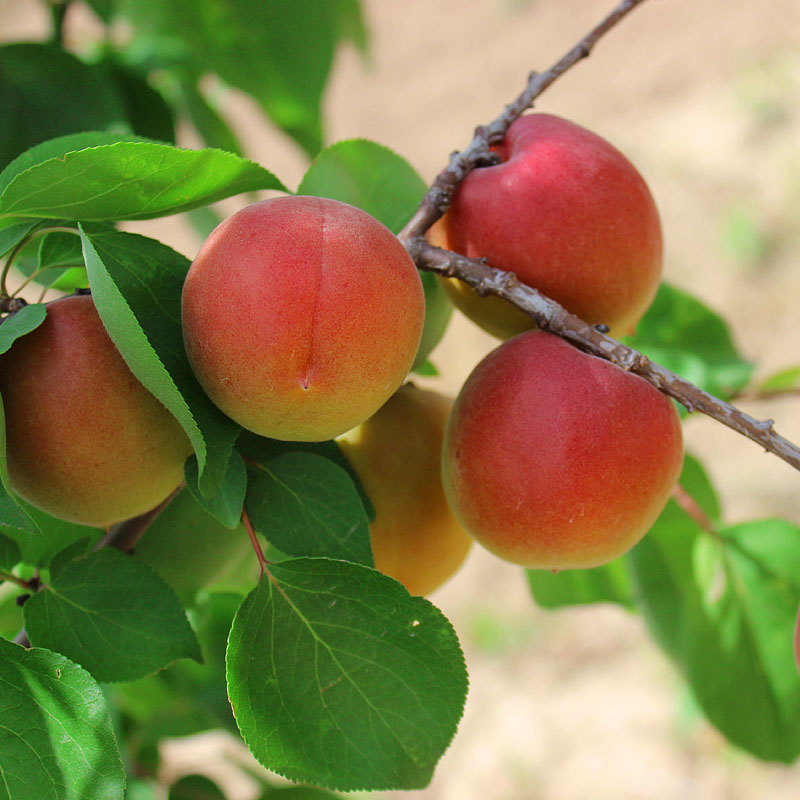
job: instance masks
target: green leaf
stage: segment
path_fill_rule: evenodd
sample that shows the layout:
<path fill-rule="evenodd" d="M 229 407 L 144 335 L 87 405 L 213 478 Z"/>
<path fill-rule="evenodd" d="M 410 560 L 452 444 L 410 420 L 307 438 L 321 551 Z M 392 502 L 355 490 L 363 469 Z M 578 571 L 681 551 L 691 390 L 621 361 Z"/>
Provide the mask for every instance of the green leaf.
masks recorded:
<path fill-rule="evenodd" d="M 99 680 L 103 682 L 133 680 L 165 667 L 178 658 L 202 659 L 198 641 L 173 590 L 147 567 L 128 555 L 106 548 L 65 565 L 50 584 L 31 598 L 24 607 L 25 626 L 32 644 L 61 652 L 79 662 Z"/>
<path fill-rule="evenodd" d="M 158 398 L 179 421 L 193 446 L 201 472 L 201 492 L 213 495 L 222 483 L 239 427 L 216 408 L 199 385 L 186 358 L 181 325 L 180 296 L 189 263 L 185 257 L 155 240 L 133 234 L 112 231 L 104 234 L 82 233 L 84 252 L 95 304 L 106 329 L 129 367 L 143 385 Z"/>
<path fill-rule="evenodd" d="M 394 233 L 398 233 L 416 210 L 427 189 L 426 184 L 406 160 L 388 148 L 367 139 L 342 140 L 317 154 L 298 187 L 298 194 L 326 197 L 348 203 L 365 210 L 380 221 Z"/>
<path fill-rule="evenodd" d="M 631 554 L 638 604 L 656 638 L 681 669 L 705 715 L 730 741 L 762 759 L 790 763 L 800 752 L 800 690 L 793 653 L 792 633 L 800 597 L 800 529 L 781 520 L 764 520 L 710 533 L 702 529 L 671 500 L 652 530 Z"/>
<path fill-rule="evenodd" d="M 340 36 L 343 40 L 350 41 L 364 55 L 368 52 L 369 37 L 361 10 L 359 0 L 334 0 L 336 11 L 336 20 Z"/>
<path fill-rule="evenodd" d="M 15 313 L 5 318 L 0 325 L 0 353 L 6 353 L 15 340 L 37 328 L 44 321 L 46 314 L 46 305 L 37 303 L 25 306 Z"/>
<path fill-rule="evenodd" d="M 417 374 L 424 377 L 435 377 L 439 375 L 439 371 L 431 361 L 425 359 L 417 366 L 412 367 L 412 371 Z"/>
<path fill-rule="evenodd" d="M 168 800 L 225 800 L 225 796 L 220 787 L 204 775 L 192 774 L 181 778 L 169 788 Z"/>
<path fill-rule="evenodd" d="M 788 392 L 800 389 L 800 367 L 793 367 L 785 369 L 773 374 L 761 382 L 756 390 L 760 394 L 766 394 Z"/>
<path fill-rule="evenodd" d="M 144 746 L 157 745 L 163 738 L 193 734 L 205 730 L 223 728 L 238 736 L 227 694 L 225 675 L 225 651 L 233 617 L 242 600 L 242 595 L 208 593 L 190 613 L 206 660 L 203 665 L 187 660 L 177 662 L 168 669 L 138 681 L 113 685 L 113 705 L 136 724 L 136 736 Z"/>
<path fill-rule="evenodd" d="M 19 503 L 29 517 L 39 533 L 35 536 L 17 531 L 8 531 L 7 534 L 17 542 L 22 554 L 22 560 L 27 564 L 40 567 L 47 567 L 58 552 L 77 541 L 88 540 L 93 544 L 97 542 L 104 532 L 100 529 L 86 526 L 58 519 L 40 510 L 20 499 Z"/>
<path fill-rule="evenodd" d="M 297 452 L 312 453 L 332 461 L 346 471 L 355 485 L 370 522 L 375 520 L 375 512 L 373 506 L 362 486 L 359 477 L 335 440 L 331 440 L 320 442 L 287 442 L 262 437 L 243 429 L 237 442 L 237 447 L 245 458 L 261 463 L 287 452 Z"/>
<path fill-rule="evenodd" d="M 205 143 L 209 146 L 242 156 L 243 151 L 235 135 L 228 124 L 195 84 L 189 78 L 177 81 L 177 91 L 188 116 Z"/>
<path fill-rule="evenodd" d="M 323 790 L 311 787 L 288 787 L 267 791 L 259 800 L 342 800 L 342 797 Z"/>
<path fill-rule="evenodd" d="M 43 140 L 88 129 L 125 131 L 128 127 L 126 111 L 116 88 L 102 67 L 86 64 L 64 50 L 51 44 L 15 43 L 0 47 L 0 95 L 4 112 L 0 118 L 0 167 L 5 166 L 21 152 Z"/>
<path fill-rule="evenodd" d="M 12 640 L 24 626 L 22 608 L 17 603 L 17 599 L 22 592 L 21 588 L 11 583 L 0 584 L 0 639 Z"/>
<path fill-rule="evenodd" d="M 38 534 L 39 530 L 36 524 L 17 498 L 13 495 L 8 474 L 6 458 L 6 436 L 4 407 L 0 396 L 0 530 L 16 539 L 17 535 L 21 534 L 23 539 L 27 540 L 31 538 L 30 534 Z"/>
<path fill-rule="evenodd" d="M 292 0 L 267 0 L 254 4 L 246 0 L 208 0 L 201 4 L 180 0 L 164 3 L 159 0 L 137 0 L 125 4 L 125 12 L 138 30 L 138 36 L 150 39 L 154 50 L 178 54 L 182 61 L 190 63 L 195 74 L 216 73 L 228 84 L 249 94 L 257 100 L 273 121 L 295 139 L 310 156 L 316 155 L 322 144 L 321 99 L 329 74 L 338 37 L 346 21 L 338 4 L 325 0 L 306 0 L 301 14 Z"/>
<path fill-rule="evenodd" d="M 425 319 L 421 339 L 416 356 L 411 369 L 421 375 L 438 375 L 436 368 L 427 361 L 428 357 L 444 336 L 453 313 L 454 307 L 435 275 L 429 272 L 421 272 L 420 276 L 422 281 L 425 300 Z M 433 368 L 433 372 L 425 369 L 426 365 Z"/>
<path fill-rule="evenodd" d="M 249 465 L 250 477 L 246 499 L 246 508 L 255 528 L 285 553 L 296 556 L 323 556 L 343 559 L 373 566 L 369 529 L 369 522 L 354 485 L 347 473 L 333 462 L 312 453 L 288 452 L 262 463 Z"/>
<path fill-rule="evenodd" d="M 87 537 L 74 541 L 56 553 L 50 561 L 49 568 L 51 582 L 57 580 L 58 576 L 65 566 L 76 559 L 85 556 L 95 542 L 91 538 Z"/>
<path fill-rule="evenodd" d="M 662 365 L 714 395 L 723 399 L 730 397 L 746 385 L 752 373 L 753 365 L 741 357 L 734 345 L 727 325 L 724 320 L 692 296 L 672 286 L 662 284 L 652 305 L 638 325 L 635 336 L 625 339 L 629 344 Z"/>
<path fill-rule="evenodd" d="M 39 220 L 27 220 L 11 224 L 4 227 L 0 226 L 0 257 L 4 256 L 8 253 L 28 236 L 39 223 Z"/>
<path fill-rule="evenodd" d="M 107 705 L 100 687 L 86 671 L 59 654 L 39 649 L 26 649 L 0 639 L 0 720 L 0 771 L 3 800 L 32 800 L 36 798 L 53 798 L 57 800 L 121 800 L 126 780 Z"/>
<path fill-rule="evenodd" d="M 27 217 L 101 221 L 149 219 L 188 210 L 244 192 L 285 188 L 273 174 L 256 164 L 229 153 L 212 149 L 186 150 L 159 143 L 125 141 L 70 152 L 60 157 L 39 163 L 14 177 L 0 196 L 0 217 L 18 218 Z"/>
<path fill-rule="evenodd" d="M 154 781 L 143 779 L 133 779 L 128 782 L 125 795 L 125 800 L 159 800 L 162 796 L 159 790 L 159 785 Z"/>
<path fill-rule="evenodd" d="M 203 588 L 220 585 L 245 594 L 250 591 L 257 581 L 257 560 L 246 531 L 241 525 L 234 530 L 228 529 L 202 507 L 188 489 L 183 489 L 152 523 L 136 545 L 135 558 L 149 566 L 178 593 L 179 597 L 188 604 L 193 603 L 196 593 Z"/>
<path fill-rule="evenodd" d="M 238 528 L 241 523 L 241 518 L 247 486 L 247 473 L 243 458 L 237 450 L 233 450 L 222 484 L 218 492 L 211 497 L 204 497 L 198 485 L 198 468 L 196 458 L 190 456 L 185 465 L 185 478 L 187 487 L 199 504 L 210 514 L 231 530 Z"/>
<path fill-rule="evenodd" d="M 350 563 L 323 559 L 300 559 L 271 565 L 270 572 L 242 604 L 232 625 L 226 658 L 229 694 L 239 728 L 248 747 L 264 766 L 295 780 L 346 790 L 419 789 L 429 784 L 435 765 L 451 741 L 462 713 L 468 680 L 459 644 L 451 625 L 436 607 L 420 597 L 411 597 L 400 584 L 374 570 Z"/>
<path fill-rule="evenodd" d="M 108 58 L 97 65 L 105 70 L 111 83 L 113 84 L 122 103 L 129 126 L 137 135 L 171 144 L 175 143 L 175 131 L 173 113 L 163 96 L 149 84 L 146 74 L 117 61 L 113 58 Z"/>
<path fill-rule="evenodd" d="M 0 569 L 9 570 L 21 561 L 21 553 L 19 547 L 15 541 L 7 537 L 0 534 Z"/>
<path fill-rule="evenodd" d="M 603 566 L 592 569 L 563 570 L 555 574 L 545 570 L 526 570 L 529 587 L 537 604 L 543 608 L 557 608 L 566 606 L 602 602 L 611 602 L 616 603 L 630 610 L 634 608 L 633 592 L 626 559 L 622 557 Z"/>
<path fill-rule="evenodd" d="M 55 159 L 61 159 L 68 153 L 98 146 L 114 144 L 120 142 L 132 142 L 143 141 L 141 138 L 128 133 L 122 133 L 98 131 L 82 131 L 77 133 L 61 136 L 44 141 L 26 150 L 5 167 L 0 175 L 0 196 L 15 177 L 34 166 Z"/>

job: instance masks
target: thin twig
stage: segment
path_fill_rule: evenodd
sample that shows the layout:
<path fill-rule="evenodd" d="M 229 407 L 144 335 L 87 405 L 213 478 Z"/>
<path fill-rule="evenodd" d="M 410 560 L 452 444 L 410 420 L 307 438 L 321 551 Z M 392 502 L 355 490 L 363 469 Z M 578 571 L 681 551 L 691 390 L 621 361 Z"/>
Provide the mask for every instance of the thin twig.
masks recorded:
<path fill-rule="evenodd" d="M 464 151 L 452 153 L 448 167 L 439 174 L 423 199 L 417 211 L 398 236 L 404 242 L 424 234 L 449 206 L 456 188 L 463 178 L 476 167 L 492 162 L 491 145 L 500 143 L 512 123 L 527 109 L 531 107 L 535 99 L 559 77 L 578 62 L 588 57 L 599 39 L 644 0 L 623 0 L 619 5 L 547 70 L 541 73 L 531 73 L 527 86 L 514 101 L 506 106 L 502 114 L 489 124 L 476 128 L 473 140 Z"/>

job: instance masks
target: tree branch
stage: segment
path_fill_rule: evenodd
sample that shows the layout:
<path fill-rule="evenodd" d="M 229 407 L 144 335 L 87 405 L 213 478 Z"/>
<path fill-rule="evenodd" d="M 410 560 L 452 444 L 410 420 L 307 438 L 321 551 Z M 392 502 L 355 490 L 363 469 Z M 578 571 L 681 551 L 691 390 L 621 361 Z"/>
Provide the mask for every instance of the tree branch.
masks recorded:
<path fill-rule="evenodd" d="M 432 245 L 423 238 L 415 238 L 405 244 L 418 268 L 463 280 L 482 294 L 494 294 L 512 303 L 532 317 L 538 327 L 558 335 L 584 351 L 603 358 L 646 379 L 657 388 L 683 405 L 691 412 L 698 411 L 711 417 L 762 446 L 796 468 L 800 470 L 800 448 L 775 432 L 773 420 L 757 420 L 730 404 L 717 398 L 656 363 L 641 353 L 613 339 L 566 310 L 556 302 L 517 280 L 513 273 L 494 268 L 480 260 L 470 259 Z"/>
<path fill-rule="evenodd" d="M 179 486 L 163 501 L 159 505 L 147 512 L 138 516 L 112 525 L 94 547 L 95 552 L 105 547 L 113 547 L 124 552 L 130 552 L 144 533 L 156 518 L 169 504 L 186 485 L 182 482 Z"/>
<path fill-rule="evenodd" d="M 398 235 L 419 268 L 466 281 L 482 295 L 494 294 L 505 299 L 531 316 L 539 328 L 557 334 L 585 352 L 604 358 L 644 378 L 661 391 L 685 406 L 689 412 L 700 411 L 752 440 L 794 467 L 800 470 L 800 448 L 775 432 L 773 420 L 757 420 L 732 405 L 713 396 L 650 360 L 643 354 L 614 340 L 595 327 L 588 324 L 536 290 L 519 282 L 512 273 L 491 267 L 483 260 L 470 259 L 429 244 L 424 237 L 427 230 L 446 210 L 459 183 L 475 168 L 493 162 L 490 146 L 501 141 L 512 122 L 520 116 L 547 87 L 572 66 L 589 55 L 597 41 L 643 0 L 623 0 L 617 7 L 544 73 L 532 73 L 524 91 L 489 125 L 478 127 L 472 142 L 466 150 L 452 154 L 448 167 L 439 174 L 409 222 Z"/>
<path fill-rule="evenodd" d="M 559 77 L 578 62 L 589 56 L 598 40 L 632 10 L 645 0 L 623 0 L 619 5 L 546 71 L 542 73 L 531 72 L 527 86 L 515 100 L 506 106 L 502 114 L 488 125 L 477 127 L 471 144 L 463 151 L 452 153 L 448 167 L 439 174 L 423 199 L 417 211 L 398 236 L 404 244 L 409 240 L 423 235 L 434 222 L 439 219 L 449 206 L 456 188 L 463 178 L 475 168 L 493 162 L 491 145 L 500 143 L 512 123 L 527 109 L 531 107 L 535 99 Z"/>

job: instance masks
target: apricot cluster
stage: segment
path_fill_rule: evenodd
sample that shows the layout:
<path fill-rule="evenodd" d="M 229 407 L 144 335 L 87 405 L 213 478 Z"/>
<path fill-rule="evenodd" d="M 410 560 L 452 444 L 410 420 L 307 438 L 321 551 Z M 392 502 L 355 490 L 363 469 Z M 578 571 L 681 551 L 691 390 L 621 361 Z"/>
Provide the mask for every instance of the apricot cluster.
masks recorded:
<path fill-rule="evenodd" d="M 503 339 L 514 335 L 479 364 L 462 387 L 449 420 L 443 449 L 442 474 L 446 496 L 458 520 L 482 545 L 505 560 L 532 568 L 562 569 L 595 567 L 623 554 L 647 532 L 663 508 L 679 476 L 683 455 L 680 421 L 672 402 L 646 381 L 606 361 L 583 353 L 551 334 L 531 330 L 534 321 L 497 297 L 480 298 L 469 286 L 453 279 L 444 284 L 456 304 L 477 324 Z M 658 213 L 647 185 L 630 162 L 602 138 L 570 122 L 542 113 L 517 119 L 496 151 L 499 163 L 473 172 L 462 182 L 447 213 L 431 232 L 430 239 L 464 255 L 485 258 L 494 266 L 508 270 L 588 322 L 606 325 L 618 335 L 629 333 L 650 304 L 661 278 L 662 238 Z"/>
<path fill-rule="evenodd" d="M 644 535 L 664 506 L 681 470 L 681 423 L 671 402 L 647 382 L 533 327 L 529 317 L 497 298 L 481 298 L 458 280 L 445 282 L 452 300 L 481 326 L 507 340 L 476 367 L 455 401 L 404 383 L 410 369 L 424 359 L 446 324 L 450 307 L 429 308 L 425 338 L 426 301 L 418 270 L 396 237 L 369 214 L 338 201 L 293 195 L 254 203 L 228 218 L 206 240 L 188 271 L 182 294 L 182 329 L 187 356 L 200 385 L 223 413 L 256 434 L 289 441 L 321 441 L 346 434 L 341 443 L 377 511 L 370 531 L 376 566 L 418 595 L 434 591 L 462 565 L 473 538 L 502 558 L 528 567 L 558 569 L 597 566 L 626 551 Z M 474 171 L 462 182 L 446 215 L 429 233 L 433 242 L 512 272 L 590 323 L 603 323 L 619 334 L 630 332 L 651 301 L 660 279 L 662 242 L 658 212 L 643 178 L 622 154 L 596 135 L 560 118 L 535 113 L 515 121 L 496 153 L 498 164 Z M 153 508 L 179 486 L 190 445 L 178 422 L 134 377 L 112 343 L 89 296 L 76 296 L 49 303 L 46 321 L 0 359 L 0 386 L 6 414 L 8 476 L 13 489 L 37 507 L 67 520 L 103 527 Z M 207 561 L 185 588 L 188 594 L 217 575 L 216 545 L 238 551 L 226 532 L 208 528 Z M 202 509 L 192 507 L 182 528 L 174 519 L 167 527 L 181 530 L 182 550 Z M 156 527 L 142 543 L 156 563 L 162 559 Z M 193 503 L 185 493 L 173 512 Z"/>

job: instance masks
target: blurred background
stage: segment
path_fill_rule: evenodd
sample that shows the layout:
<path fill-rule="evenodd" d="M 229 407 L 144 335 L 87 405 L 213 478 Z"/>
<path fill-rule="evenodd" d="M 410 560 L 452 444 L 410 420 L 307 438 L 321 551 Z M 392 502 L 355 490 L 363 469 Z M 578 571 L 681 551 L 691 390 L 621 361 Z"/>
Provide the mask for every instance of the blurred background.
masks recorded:
<path fill-rule="evenodd" d="M 665 237 L 665 279 L 689 291 L 726 318 L 740 352 L 757 363 L 759 377 L 800 364 L 800 9 L 796 0 L 648 0 L 601 41 L 590 58 L 572 69 L 539 99 L 536 108 L 570 118 L 604 136 L 631 159 L 648 181 L 661 211 Z M 764 765 L 732 748 L 703 720 L 678 675 L 650 639 L 641 620 L 614 606 L 545 612 L 534 607 L 523 573 L 474 548 L 463 570 L 431 598 L 454 623 L 465 650 L 472 684 L 463 721 L 429 788 L 416 794 L 427 800 L 737 800 L 798 798 L 800 768 Z M 523 87 L 529 70 L 547 68 L 612 8 L 613 0 L 404 0 L 361 0 L 371 46 L 366 59 L 351 46 L 338 50 L 323 109 L 327 142 L 354 137 L 372 138 L 406 157 L 427 182 L 447 163 L 449 152 L 468 145 L 474 125 L 492 120 Z M 787 465 L 717 423 L 693 417 L 685 425 L 687 449 L 702 460 L 721 495 L 727 523 L 778 515 L 800 525 L 800 476 Z M 251 158 L 273 171 L 291 189 L 297 185 L 309 162 L 300 148 L 266 119 L 250 97 L 229 89 L 220 96 L 221 109 Z M 236 741 L 217 735 L 168 743 L 164 756 L 167 774 L 205 770 L 241 800 L 257 797 L 257 785 L 234 765 L 249 758 Z M 497 342 L 456 314 L 445 339 L 431 356 L 441 375 L 421 382 L 455 394 L 469 371 Z M 0 0 L 0 37 L 5 41 L 42 39 L 49 34 L 49 13 L 40 0 Z M 800 397 L 740 402 L 741 408 L 760 418 L 770 417 L 784 436 L 800 443 Z M 191 258 L 201 242 L 184 218 L 174 218 L 126 226 L 162 239 Z M 75 1 L 64 24 L 67 46 L 81 53 L 98 37 L 99 23 L 87 6 Z M 180 144 L 195 145 L 189 129 L 178 132 Z M 245 200 L 221 203 L 222 214 L 233 210 Z"/>

